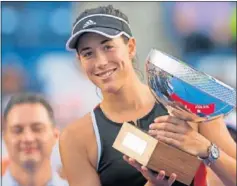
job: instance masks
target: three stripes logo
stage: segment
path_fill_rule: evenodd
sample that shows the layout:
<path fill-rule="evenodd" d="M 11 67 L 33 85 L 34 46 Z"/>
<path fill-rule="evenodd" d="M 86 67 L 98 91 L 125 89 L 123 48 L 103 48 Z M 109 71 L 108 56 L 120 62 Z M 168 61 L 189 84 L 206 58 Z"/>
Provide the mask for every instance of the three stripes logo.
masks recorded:
<path fill-rule="evenodd" d="M 83 29 L 84 29 L 89 26 L 94 25 L 97 23 L 91 20 L 89 20 L 83 25 Z"/>

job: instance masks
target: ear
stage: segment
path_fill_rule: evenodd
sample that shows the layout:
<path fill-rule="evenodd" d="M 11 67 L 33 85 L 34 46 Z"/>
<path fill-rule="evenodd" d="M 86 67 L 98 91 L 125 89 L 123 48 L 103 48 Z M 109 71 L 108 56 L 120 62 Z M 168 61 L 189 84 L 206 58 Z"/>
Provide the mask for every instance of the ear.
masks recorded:
<path fill-rule="evenodd" d="M 134 59 L 134 58 L 136 54 L 136 42 L 135 38 L 130 38 L 128 42 L 129 56 L 131 60 Z"/>
<path fill-rule="evenodd" d="M 54 127 L 53 131 L 54 129 L 53 133 L 54 131 L 54 136 L 57 141 L 59 138 L 60 132 L 58 128 Z"/>

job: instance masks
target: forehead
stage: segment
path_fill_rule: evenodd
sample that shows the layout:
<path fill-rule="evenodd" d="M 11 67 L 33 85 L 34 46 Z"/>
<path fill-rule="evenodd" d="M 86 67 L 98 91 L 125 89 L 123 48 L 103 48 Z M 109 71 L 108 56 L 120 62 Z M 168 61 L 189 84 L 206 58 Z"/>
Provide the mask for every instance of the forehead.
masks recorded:
<path fill-rule="evenodd" d="M 118 44 L 122 44 L 122 40 L 123 41 L 121 37 L 118 37 L 111 39 L 102 35 L 95 33 L 84 33 L 78 40 L 77 45 L 77 49 L 80 49 L 86 47 L 92 47 L 100 45 L 103 41 L 108 40 L 111 42 Z"/>
<path fill-rule="evenodd" d="M 19 104 L 14 106 L 9 112 L 7 118 L 7 125 L 11 126 L 16 125 L 29 125 L 33 123 L 51 124 L 52 123 L 49 117 L 48 113 L 46 109 L 42 104 L 36 103 L 26 103 L 24 104 Z"/>
<path fill-rule="evenodd" d="M 108 38 L 102 35 L 94 33 L 85 33 L 83 34 L 82 34 L 78 40 L 77 44 L 77 48 L 82 47 L 83 47 L 87 44 L 94 43 L 99 43 L 104 40 L 108 39 Z"/>

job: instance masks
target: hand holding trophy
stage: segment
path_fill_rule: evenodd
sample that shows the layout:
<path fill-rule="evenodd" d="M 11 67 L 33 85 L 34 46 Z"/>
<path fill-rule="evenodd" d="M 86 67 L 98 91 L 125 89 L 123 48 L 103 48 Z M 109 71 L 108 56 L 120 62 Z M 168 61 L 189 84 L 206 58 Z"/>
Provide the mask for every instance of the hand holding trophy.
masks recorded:
<path fill-rule="evenodd" d="M 167 175 L 171 176 L 174 172 L 177 176 L 177 180 L 189 186 L 201 162 L 200 158 L 207 156 L 206 154 L 209 141 L 192 128 L 199 122 L 208 122 L 217 118 L 229 114 L 236 106 L 236 90 L 208 75 L 192 68 L 186 64 L 168 55 L 154 49 L 152 49 L 148 56 L 146 64 L 146 72 L 148 84 L 156 100 L 166 108 L 169 114 L 168 116 L 162 116 L 156 119 L 154 124 L 150 124 L 150 129 L 148 134 L 129 124 L 124 123 L 114 143 L 113 147 L 128 156 L 134 159 L 139 163 L 155 171 L 164 170 Z"/>

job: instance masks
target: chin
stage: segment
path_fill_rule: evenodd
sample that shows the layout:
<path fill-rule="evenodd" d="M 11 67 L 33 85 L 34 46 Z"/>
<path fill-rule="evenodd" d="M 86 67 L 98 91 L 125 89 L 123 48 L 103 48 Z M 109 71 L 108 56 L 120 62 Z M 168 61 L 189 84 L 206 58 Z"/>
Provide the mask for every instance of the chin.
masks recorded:
<path fill-rule="evenodd" d="M 20 161 L 25 163 L 29 162 L 33 163 L 32 162 L 36 163 L 41 161 L 41 156 L 37 154 L 34 154 L 30 155 L 25 155 L 20 157 Z"/>
<path fill-rule="evenodd" d="M 102 90 L 104 91 L 102 92 L 110 93 L 111 94 L 115 94 L 119 91 L 119 87 L 115 85 L 107 85 L 105 86 L 104 86 Z"/>
<path fill-rule="evenodd" d="M 27 160 L 28 161 L 24 161 L 22 164 L 22 166 L 23 166 L 25 170 L 30 171 L 28 172 L 32 173 L 36 170 L 39 165 L 39 161 L 31 160 Z"/>

